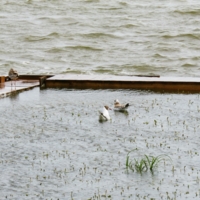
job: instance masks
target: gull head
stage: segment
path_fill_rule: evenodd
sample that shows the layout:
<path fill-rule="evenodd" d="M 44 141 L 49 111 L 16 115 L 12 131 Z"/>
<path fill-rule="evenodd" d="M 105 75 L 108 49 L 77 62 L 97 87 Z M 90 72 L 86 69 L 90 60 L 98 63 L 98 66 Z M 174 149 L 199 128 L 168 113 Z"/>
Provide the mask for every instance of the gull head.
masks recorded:
<path fill-rule="evenodd" d="M 107 106 L 104 106 L 106 110 L 113 110 L 111 108 L 106 105 Z"/>

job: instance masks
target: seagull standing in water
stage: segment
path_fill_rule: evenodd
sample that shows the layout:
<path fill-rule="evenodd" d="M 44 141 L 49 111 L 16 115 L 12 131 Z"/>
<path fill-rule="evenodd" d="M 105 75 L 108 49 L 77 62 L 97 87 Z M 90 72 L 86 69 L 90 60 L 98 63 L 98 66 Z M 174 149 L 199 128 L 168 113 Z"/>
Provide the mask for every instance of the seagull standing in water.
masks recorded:
<path fill-rule="evenodd" d="M 114 99 L 114 110 L 118 110 L 121 111 L 125 110 L 129 107 L 129 103 L 125 104 L 121 104 L 117 98 L 115 101 Z"/>
<path fill-rule="evenodd" d="M 111 119 L 109 114 L 108 110 L 110 110 L 112 109 L 107 106 L 104 106 L 102 110 L 103 111 L 99 111 L 100 116 L 99 114 L 99 120 L 102 121 L 106 121 Z"/>
<path fill-rule="evenodd" d="M 19 76 L 17 71 L 12 68 L 11 68 L 8 74 L 8 76 L 11 80 L 11 87 L 13 85 L 12 81 L 15 81 L 15 88 L 16 86 L 16 80 L 17 80 Z"/>

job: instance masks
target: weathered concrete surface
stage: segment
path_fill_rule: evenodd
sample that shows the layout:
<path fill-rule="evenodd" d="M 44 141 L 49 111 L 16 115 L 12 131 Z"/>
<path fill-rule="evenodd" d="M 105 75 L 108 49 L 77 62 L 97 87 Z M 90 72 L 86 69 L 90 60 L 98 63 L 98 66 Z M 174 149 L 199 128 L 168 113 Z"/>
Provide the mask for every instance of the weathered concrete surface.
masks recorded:
<path fill-rule="evenodd" d="M 124 76 L 102 75 L 76 75 L 67 74 L 63 75 L 56 75 L 46 79 L 46 87 L 53 88 L 66 88 L 89 89 L 131 89 L 150 90 L 168 92 L 200 92 L 200 78 L 196 77 L 195 78 L 191 77 L 153 77 L 131 76 Z"/>
<path fill-rule="evenodd" d="M 12 94 L 13 93 L 21 91 L 30 89 L 34 87 L 39 86 L 39 80 L 22 80 L 20 79 L 16 81 L 12 81 L 0 82 L 0 98 L 8 96 Z"/>
<path fill-rule="evenodd" d="M 16 81 L 16 87 L 14 80 L 12 85 L 10 81 L 6 81 L 8 77 L 0 76 L 0 98 L 3 97 L 8 96 L 14 92 L 26 90 L 34 87 L 39 86 L 45 85 L 45 87 L 50 88 L 64 88 L 87 89 L 129 89 L 148 90 L 164 92 L 194 93 L 200 93 L 200 78 L 196 77 L 161 77 L 157 76 L 153 77 L 147 76 L 141 77 L 143 76 L 125 76 L 103 75 L 86 75 L 78 74 L 80 75 L 72 74 L 67 74 L 63 75 L 46 75 L 48 76 L 42 75 L 24 75 L 20 76 L 19 80 Z"/>

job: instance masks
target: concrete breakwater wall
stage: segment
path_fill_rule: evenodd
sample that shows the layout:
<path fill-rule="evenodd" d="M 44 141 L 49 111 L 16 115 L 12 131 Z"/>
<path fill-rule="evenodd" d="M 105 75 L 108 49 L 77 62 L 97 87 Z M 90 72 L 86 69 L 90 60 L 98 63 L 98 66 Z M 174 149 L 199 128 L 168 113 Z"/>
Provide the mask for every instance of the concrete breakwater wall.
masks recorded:
<path fill-rule="evenodd" d="M 64 74 L 62 75 L 20 75 L 17 81 L 13 81 L 9 80 L 8 76 L 0 76 L 0 97 L 7 96 L 14 92 L 19 91 L 30 89 L 37 86 L 49 88 L 63 88 L 86 89 L 126 89 L 149 90 L 163 92 L 168 92 L 191 93 L 200 93 L 200 78 L 196 77 L 171 77 L 149 76 L 125 76 L 103 75 L 93 75 L 71 74 Z"/>

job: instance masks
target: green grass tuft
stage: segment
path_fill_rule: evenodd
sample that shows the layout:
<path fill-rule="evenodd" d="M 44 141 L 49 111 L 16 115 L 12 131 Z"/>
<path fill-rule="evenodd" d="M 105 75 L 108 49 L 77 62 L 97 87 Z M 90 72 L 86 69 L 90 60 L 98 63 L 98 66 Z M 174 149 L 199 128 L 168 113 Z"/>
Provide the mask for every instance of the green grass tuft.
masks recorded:
<path fill-rule="evenodd" d="M 127 153 L 126 160 L 126 167 L 127 173 L 129 169 L 133 171 L 136 170 L 136 172 L 140 173 L 141 174 L 149 169 L 152 173 L 157 166 L 158 168 L 159 163 L 166 160 L 170 160 L 171 162 L 171 158 L 167 155 L 152 156 L 144 155 L 144 157 L 138 160 L 134 158 L 134 163 L 131 159 L 130 161 L 130 156 L 129 154 L 134 151 L 138 149 L 137 148 L 133 150 L 132 150 Z"/>
<path fill-rule="evenodd" d="M 135 159 L 134 158 L 135 162 L 135 167 L 136 171 L 142 174 L 142 172 L 146 172 L 148 170 L 148 166 L 147 163 L 145 159 L 142 159 L 139 161 Z"/>
<path fill-rule="evenodd" d="M 153 156 L 149 156 L 145 155 L 146 160 L 148 164 L 149 168 L 151 172 L 153 171 L 155 167 L 157 167 L 160 162 L 165 160 L 166 158 L 170 160 L 172 159 L 168 156 L 166 155 L 160 155 L 155 157 Z"/>

